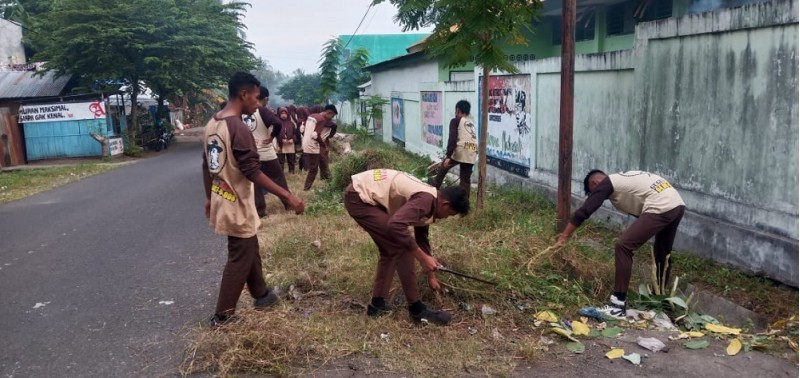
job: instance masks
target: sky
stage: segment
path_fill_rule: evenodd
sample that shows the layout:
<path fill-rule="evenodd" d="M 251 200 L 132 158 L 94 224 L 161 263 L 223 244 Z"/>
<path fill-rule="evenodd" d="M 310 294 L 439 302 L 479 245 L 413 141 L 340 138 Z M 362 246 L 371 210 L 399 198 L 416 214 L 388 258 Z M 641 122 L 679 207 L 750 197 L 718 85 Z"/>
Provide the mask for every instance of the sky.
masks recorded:
<path fill-rule="evenodd" d="M 247 27 L 246 33 L 247 39 L 254 44 L 255 54 L 267 60 L 272 67 L 288 75 L 296 69 L 301 68 L 307 73 L 318 72 L 318 62 L 323 44 L 333 36 L 353 34 L 372 0 L 341 0 L 337 1 L 323 0 L 249 0 L 252 6 L 247 11 L 244 21 Z M 392 20 L 397 11 L 391 4 L 385 2 L 371 8 L 356 34 L 389 34 L 402 33 L 401 27 Z M 418 31 L 409 31 L 409 33 L 430 33 L 432 27 Z"/>

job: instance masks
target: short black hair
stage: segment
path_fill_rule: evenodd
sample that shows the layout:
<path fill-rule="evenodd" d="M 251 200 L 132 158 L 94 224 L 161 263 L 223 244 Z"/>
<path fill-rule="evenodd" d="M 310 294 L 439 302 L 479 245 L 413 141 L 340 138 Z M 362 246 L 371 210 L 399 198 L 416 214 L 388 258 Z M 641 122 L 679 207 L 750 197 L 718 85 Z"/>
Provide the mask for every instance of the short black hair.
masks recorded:
<path fill-rule="evenodd" d="M 219 108 L 220 110 L 224 109 L 227 105 L 227 101 L 222 101 L 224 102 L 220 103 Z"/>
<path fill-rule="evenodd" d="M 471 104 L 466 100 L 461 100 L 457 102 L 456 107 L 460 112 L 466 114 L 470 114 L 471 108 Z"/>
<path fill-rule="evenodd" d="M 333 112 L 335 114 L 333 115 L 338 115 L 338 112 L 334 104 L 329 104 L 324 107 L 324 111 L 328 111 L 329 110 Z"/>
<path fill-rule="evenodd" d="M 597 173 L 605 174 L 606 173 L 601 170 L 597 169 L 593 169 L 585 176 L 584 181 L 584 190 L 586 195 L 588 196 L 592 193 L 589 187 L 589 183 L 591 176 Z"/>
<path fill-rule="evenodd" d="M 464 189 L 459 186 L 451 186 L 445 188 L 441 190 L 441 196 L 450 202 L 450 206 L 459 214 L 463 216 L 468 214 L 470 210 L 470 204 L 468 194 Z"/>
<path fill-rule="evenodd" d="M 230 79 L 228 83 L 229 99 L 233 99 L 238 95 L 240 91 L 244 90 L 248 90 L 255 86 L 256 87 L 260 87 L 261 85 L 260 81 L 256 77 L 249 73 L 245 72 L 236 72 Z"/>
<path fill-rule="evenodd" d="M 259 100 L 263 100 L 265 98 L 269 97 L 270 95 L 268 88 L 264 86 L 260 86 L 260 88 L 258 98 Z"/>

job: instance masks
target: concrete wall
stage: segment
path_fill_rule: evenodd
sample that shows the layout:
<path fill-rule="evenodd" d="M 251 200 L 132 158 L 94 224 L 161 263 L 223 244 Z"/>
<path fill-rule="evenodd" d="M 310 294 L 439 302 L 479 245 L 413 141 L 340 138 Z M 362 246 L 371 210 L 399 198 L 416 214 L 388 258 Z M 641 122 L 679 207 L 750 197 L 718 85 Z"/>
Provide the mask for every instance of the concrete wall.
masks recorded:
<path fill-rule="evenodd" d="M 22 43 L 22 30 L 21 26 L 17 24 L 4 19 L 0 18 L 0 69 L 3 69 L 10 64 L 24 64 L 26 61 L 24 50 Z"/>
<path fill-rule="evenodd" d="M 598 168 L 611 172 L 638 169 L 659 173 L 672 181 L 688 205 L 675 247 L 796 286 L 798 280 L 798 0 L 778 0 L 636 25 L 632 49 L 576 56 L 573 173 L 573 210 L 583 203 L 582 180 L 588 170 Z M 529 177 L 523 177 L 489 166 L 489 179 L 498 184 L 515 185 L 541 191 L 555 199 L 559 118 L 560 58 L 554 57 L 516 64 L 522 74 L 531 74 L 532 109 L 531 162 Z M 447 121 L 457 99 L 466 99 L 477 107 L 477 86 L 472 83 L 437 83 L 440 73 L 436 64 L 422 60 L 372 74 L 372 92 L 389 100 L 394 91 L 406 99 L 406 149 L 438 159 L 442 151 L 422 142 L 419 114 L 419 91 L 444 90 L 443 116 Z M 634 220 L 606 206 L 593 218 L 624 225 Z M 383 141 L 391 141 L 391 114 L 387 106 L 384 113 Z"/>
<path fill-rule="evenodd" d="M 680 190 L 689 210 L 682 224 L 676 247 L 796 286 L 798 282 L 798 10 L 796 0 L 783 0 L 641 24 L 636 27 L 635 47 L 631 50 L 600 54 L 579 55 L 576 60 L 573 175 L 573 195 L 582 199 L 582 179 L 587 171 L 595 167 L 611 172 L 632 169 L 650 170 L 665 176 Z M 556 185 L 560 81 L 560 58 L 550 58 L 518 65 L 521 71 L 532 75 L 535 108 L 531 176 L 524 178 L 490 167 L 490 178 L 496 182 L 533 187 L 552 193 Z M 608 209 L 594 217 L 624 224 L 632 220 Z"/>

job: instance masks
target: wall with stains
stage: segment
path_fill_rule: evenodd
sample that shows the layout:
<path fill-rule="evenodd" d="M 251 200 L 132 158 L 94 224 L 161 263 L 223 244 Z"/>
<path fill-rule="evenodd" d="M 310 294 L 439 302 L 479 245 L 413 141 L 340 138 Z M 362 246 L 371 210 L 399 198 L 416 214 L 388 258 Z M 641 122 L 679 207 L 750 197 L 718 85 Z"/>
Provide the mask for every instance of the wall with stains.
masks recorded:
<path fill-rule="evenodd" d="M 675 246 L 797 287 L 798 280 L 798 6 L 796 0 L 778 0 L 636 25 L 634 49 L 614 53 L 579 55 L 576 59 L 574 121 L 573 188 L 576 207 L 582 203 L 582 177 L 595 167 L 611 172 L 633 169 L 649 170 L 665 176 L 678 188 L 689 210 L 682 224 Z M 490 177 L 497 182 L 537 188 L 553 194 L 556 186 L 560 80 L 560 58 L 552 58 L 519 64 L 521 72 L 531 74 L 535 107 L 531 175 L 527 179 L 490 167 Z M 622 223 L 633 221 L 607 208 L 596 218 Z"/>

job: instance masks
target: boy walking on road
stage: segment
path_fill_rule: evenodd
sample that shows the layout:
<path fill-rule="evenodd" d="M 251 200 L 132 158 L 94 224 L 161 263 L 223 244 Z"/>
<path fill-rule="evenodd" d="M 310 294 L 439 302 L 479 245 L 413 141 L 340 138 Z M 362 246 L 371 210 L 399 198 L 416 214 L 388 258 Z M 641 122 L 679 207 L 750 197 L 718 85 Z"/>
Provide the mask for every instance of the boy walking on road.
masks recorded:
<path fill-rule="evenodd" d="M 292 195 L 261 172 L 257 148 L 252 134 L 242 120 L 242 114 L 253 114 L 258 106 L 259 81 L 249 73 L 238 72 L 232 76 L 228 84 L 229 96 L 226 106 L 212 117 L 205 127 L 203 163 L 203 178 L 206 196 L 205 213 L 216 234 L 228 236 L 228 259 L 224 269 L 215 313 L 210 320 L 210 326 L 214 327 L 228 321 L 233 314 L 245 282 L 257 308 L 264 308 L 274 305 L 278 299 L 274 291 L 268 288 L 264 280 L 258 241 L 256 235 L 260 222 L 254 204 L 254 184 L 286 200 L 298 215 L 302 213 L 305 206 L 302 200 Z"/>

